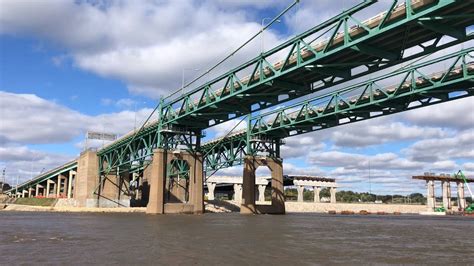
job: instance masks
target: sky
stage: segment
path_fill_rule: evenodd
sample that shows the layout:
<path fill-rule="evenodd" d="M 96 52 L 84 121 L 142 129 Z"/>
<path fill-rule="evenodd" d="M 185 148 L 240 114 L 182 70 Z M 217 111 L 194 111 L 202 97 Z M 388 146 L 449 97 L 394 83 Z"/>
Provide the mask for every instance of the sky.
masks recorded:
<path fill-rule="evenodd" d="M 12 184 L 28 180 L 44 171 L 76 158 L 84 147 L 84 135 L 89 130 L 107 132 L 122 135 L 140 125 L 158 103 L 159 98 L 177 90 L 183 81 L 188 82 L 212 66 L 260 30 L 262 19 L 274 17 L 293 1 L 249 0 L 171 0 L 167 1 L 59 0 L 44 1 L 28 0 L 0 0 L 0 168 L 6 168 L 6 182 Z M 282 149 L 285 174 L 302 174 L 332 177 L 346 190 L 367 191 L 384 194 L 425 192 L 425 184 L 410 177 L 424 172 L 451 173 L 461 169 L 472 175 L 474 171 L 474 100 L 470 97 L 461 100 L 312 133 L 288 139 Z M 215 71 L 206 76 L 207 80 L 258 55 L 263 49 L 267 50 L 359 2 L 355 0 L 327 0 L 315 1 L 303 0 L 264 33 L 264 41 L 259 37 Z M 208 139 L 226 134 L 239 120 L 235 120 L 206 130 Z M 386 9 L 390 1 L 382 1 L 359 15 L 362 20 Z M 242 166 L 219 171 L 217 175 L 242 175 Z M 470 43 L 455 47 L 451 51 L 474 46 Z M 257 175 L 269 174 L 264 170 L 258 170 Z"/>

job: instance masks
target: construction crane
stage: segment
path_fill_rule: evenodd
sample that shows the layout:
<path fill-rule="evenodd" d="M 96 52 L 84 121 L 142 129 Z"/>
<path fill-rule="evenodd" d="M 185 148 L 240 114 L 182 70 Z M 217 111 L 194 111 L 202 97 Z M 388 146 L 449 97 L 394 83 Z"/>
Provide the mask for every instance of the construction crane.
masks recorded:
<path fill-rule="evenodd" d="M 454 173 L 455 178 L 458 178 L 463 180 L 470 194 L 471 198 L 471 204 L 464 209 L 465 212 L 470 214 L 473 213 L 474 213 L 474 196 L 470 188 L 466 178 L 464 174 L 460 169 L 455 175 Z"/>

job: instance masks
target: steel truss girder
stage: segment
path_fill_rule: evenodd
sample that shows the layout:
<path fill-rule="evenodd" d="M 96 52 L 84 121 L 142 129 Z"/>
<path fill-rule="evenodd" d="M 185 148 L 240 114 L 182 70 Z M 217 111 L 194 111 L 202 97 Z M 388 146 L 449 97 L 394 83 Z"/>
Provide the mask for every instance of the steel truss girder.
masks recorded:
<path fill-rule="evenodd" d="M 333 121 L 333 125 L 346 124 L 340 120 L 351 117 L 359 117 L 363 120 L 397 112 L 405 111 L 441 102 L 449 101 L 463 97 L 472 96 L 472 83 L 474 76 L 474 65 L 473 61 L 474 47 L 462 51 L 411 67 L 404 69 L 340 90 L 306 100 L 275 111 L 269 112 L 252 118 L 250 135 L 260 135 L 265 134 L 270 135 L 274 132 L 280 138 L 290 136 L 291 129 L 301 125 L 320 126 L 320 128 L 311 131 L 319 130 L 326 121 Z M 455 61 L 444 74 L 437 73 L 433 76 L 424 74 L 421 69 L 429 65 L 449 60 Z M 400 83 L 393 87 L 385 88 L 377 84 L 399 75 L 405 76 Z M 465 92 L 465 94 L 459 94 L 449 95 L 454 92 Z M 281 130 L 286 131 L 285 135 L 281 136 Z M 419 102 L 419 105 L 413 106 L 413 102 Z M 349 123 L 354 121 L 349 119 Z"/>
<path fill-rule="evenodd" d="M 419 19 L 435 16 L 436 12 L 460 3 L 453 0 L 439 0 L 423 10 L 415 10 L 410 4 L 404 6 L 406 16 L 392 20 L 390 20 L 392 11 L 400 7 L 394 4 L 377 26 L 370 27 L 357 21 L 352 15 L 369 4 L 357 6 L 326 22 L 296 37 L 229 72 L 199 87 L 183 96 L 166 103 L 163 107 L 163 124 L 172 123 L 186 123 L 191 115 L 202 112 L 206 114 L 203 119 L 214 125 L 235 118 L 212 117 L 212 113 L 206 111 L 210 105 L 215 106 L 230 100 L 238 95 L 256 92 L 271 80 L 285 79 L 306 66 L 311 65 L 323 60 L 327 60 L 345 51 L 355 49 L 369 53 L 378 57 L 393 59 L 397 58 L 400 51 L 388 51 L 379 46 L 376 50 L 370 50 L 369 42 L 376 37 L 380 37 L 391 30 L 404 26 L 413 27 Z M 331 37 L 326 43 L 324 48 L 320 50 L 313 48 L 304 38 L 314 33 L 328 28 L 335 29 Z M 280 66 L 276 67 L 268 62 L 267 58 L 288 47 L 292 48 Z M 252 74 L 245 80 L 238 79 L 237 74 L 242 70 L 248 68 L 253 69 Z M 355 36 L 351 35 L 351 30 L 347 26 L 349 21 L 354 21 L 360 35 Z M 214 86 L 220 83 L 226 83 L 219 92 Z M 385 62 L 385 64 L 400 63 L 400 59 L 393 62 Z M 293 99 L 291 97 L 276 103 L 280 103 Z M 256 111 L 270 106 L 273 104 L 264 106 L 259 109 L 252 109 Z M 259 99 L 254 99 L 252 103 L 257 103 Z M 405 36 L 409 41 L 411 36 Z M 328 86 L 335 85 L 329 82 Z M 468 5 L 466 9 L 473 8 Z M 248 111 L 250 106 L 245 106 Z M 464 11 L 469 13 L 469 9 Z M 405 49 L 410 47 L 401 47 Z"/>
<path fill-rule="evenodd" d="M 149 127 L 130 141 L 125 142 L 113 149 L 98 152 L 99 162 L 99 170 L 101 174 L 112 172 L 112 174 L 114 169 L 119 169 L 119 171 L 127 171 L 132 172 L 141 170 L 152 160 L 153 150 L 157 148 L 172 149 L 178 149 L 183 147 L 187 150 L 196 150 L 199 145 L 202 136 L 200 131 L 191 131 L 174 127 L 160 128 L 159 122 Z"/>
<path fill-rule="evenodd" d="M 251 118 L 248 130 L 235 133 L 229 138 L 220 140 L 219 144 L 222 148 L 211 149 L 215 142 L 203 144 L 202 149 L 209 151 L 210 158 L 218 158 L 222 161 L 214 159 L 206 161 L 206 169 L 216 170 L 241 164 L 250 140 L 255 137 L 261 138 L 265 136 L 269 139 L 284 139 L 285 137 L 297 135 L 382 116 L 410 110 L 474 95 L 474 65 L 473 61 L 474 47 L 462 51 L 407 68 L 333 92 L 306 100 L 286 107 Z M 444 73 L 433 76 L 424 74 L 421 69 L 432 64 L 444 61 L 455 61 Z M 377 85 L 379 83 L 397 76 L 403 76 L 402 80 L 395 86 L 387 88 Z M 230 164 L 226 161 L 228 154 L 234 154 Z M 350 94 L 357 91 L 362 91 L 357 94 Z M 352 95 L 348 99 L 347 95 Z"/>

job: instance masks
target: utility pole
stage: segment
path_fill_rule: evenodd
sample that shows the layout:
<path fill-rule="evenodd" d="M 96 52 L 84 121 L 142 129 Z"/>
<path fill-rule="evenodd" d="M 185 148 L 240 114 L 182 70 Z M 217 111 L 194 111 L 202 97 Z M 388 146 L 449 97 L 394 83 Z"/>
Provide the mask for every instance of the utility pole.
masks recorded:
<path fill-rule="evenodd" d="M 19 176 L 17 176 L 16 183 L 16 193 L 15 197 L 17 195 L 18 191 L 19 180 Z"/>
<path fill-rule="evenodd" d="M 0 194 L 3 194 L 4 190 L 5 182 L 5 176 L 6 168 L 4 168 L 2 172 L 2 184 L 0 188 Z"/>

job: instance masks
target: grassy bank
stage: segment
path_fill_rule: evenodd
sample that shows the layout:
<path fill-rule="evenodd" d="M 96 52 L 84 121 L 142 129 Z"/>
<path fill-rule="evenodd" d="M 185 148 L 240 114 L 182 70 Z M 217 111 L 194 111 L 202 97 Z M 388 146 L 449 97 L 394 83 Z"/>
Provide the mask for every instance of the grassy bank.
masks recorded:
<path fill-rule="evenodd" d="M 21 205 L 40 206 L 52 206 L 55 204 L 56 200 L 55 198 L 19 198 L 13 203 Z"/>

